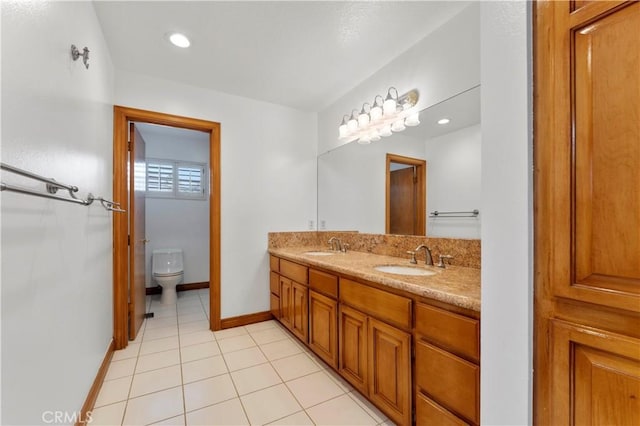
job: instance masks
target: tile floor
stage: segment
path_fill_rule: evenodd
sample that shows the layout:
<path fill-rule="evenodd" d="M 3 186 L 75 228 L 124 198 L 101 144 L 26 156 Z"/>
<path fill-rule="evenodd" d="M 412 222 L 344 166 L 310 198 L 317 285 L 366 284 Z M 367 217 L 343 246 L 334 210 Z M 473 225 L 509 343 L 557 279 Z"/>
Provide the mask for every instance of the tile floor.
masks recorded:
<path fill-rule="evenodd" d="M 214 332 L 208 331 L 209 299 L 208 290 L 193 290 L 179 294 L 177 305 L 167 307 L 160 304 L 158 295 L 148 297 L 149 312 L 154 312 L 154 318 L 145 321 L 137 338 L 125 349 L 115 353 L 93 411 L 91 425 L 286 425 L 393 425 L 388 419 L 297 341 L 275 320 Z"/>

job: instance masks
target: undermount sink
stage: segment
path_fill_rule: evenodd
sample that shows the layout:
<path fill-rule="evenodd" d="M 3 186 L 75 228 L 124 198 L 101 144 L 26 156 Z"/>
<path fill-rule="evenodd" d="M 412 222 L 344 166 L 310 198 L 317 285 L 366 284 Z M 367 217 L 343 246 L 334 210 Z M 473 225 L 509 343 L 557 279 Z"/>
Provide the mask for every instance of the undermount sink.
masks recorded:
<path fill-rule="evenodd" d="M 405 266 L 399 265 L 381 265 L 373 267 L 375 270 L 388 273 L 400 275 L 421 276 L 426 276 L 435 275 L 436 272 L 422 268 L 418 267 Z"/>
<path fill-rule="evenodd" d="M 317 256 L 325 256 L 332 255 L 336 252 L 326 251 L 310 251 L 302 253 L 306 255 Z"/>

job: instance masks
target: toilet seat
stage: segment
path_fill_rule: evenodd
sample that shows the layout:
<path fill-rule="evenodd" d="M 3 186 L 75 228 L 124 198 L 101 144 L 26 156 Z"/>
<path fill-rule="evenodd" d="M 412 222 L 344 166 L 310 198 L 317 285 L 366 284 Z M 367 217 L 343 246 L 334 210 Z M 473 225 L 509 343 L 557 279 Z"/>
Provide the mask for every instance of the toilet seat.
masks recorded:
<path fill-rule="evenodd" d="M 184 274 L 183 273 L 183 271 L 179 271 L 181 272 L 169 273 L 154 273 L 153 276 L 156 277 L 173 277 Z"/>

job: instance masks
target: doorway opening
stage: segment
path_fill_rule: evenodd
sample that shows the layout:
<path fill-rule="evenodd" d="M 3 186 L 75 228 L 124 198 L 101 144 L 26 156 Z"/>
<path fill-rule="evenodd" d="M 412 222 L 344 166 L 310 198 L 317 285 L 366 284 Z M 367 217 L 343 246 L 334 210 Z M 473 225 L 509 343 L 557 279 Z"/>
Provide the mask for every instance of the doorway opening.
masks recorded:
<path fill-rule="evenodd" d="M 136 266 L 135 253 L 144 253 L 145 236 L 136 237 L 136 216 L 140 217 L 141 212 L 136 209 L 136 199 L 140 200 L 140 196 L 135 189 L 135 167 L 136 157 L 140 157 L 140 152 L 136 152 L 135 129 L 132 123 L 147 123 L 203 132 L 208 135 L 209 149 L 209 242 L 210 330 L 220 330 L 220 156 L 220 123 L 118 106 L 114 106 L 114 134 L 113 195 L 129 213 L 114 216 L 114 279 L 113 288 L 114 320 L 114 338 L 116 349 L 127 347 L 129 338 L 135 338 L 142 321 L 145 311 L 146 290 L 144 281 L 135 285 L 135 274 L 140 271 L 140 265 Z"/>
<path fill-rule="evenodd" d="M 385 232 L 389 234 L 426 236 L 426 160 L 402 156 L 388 153 L 386 157 L 386 221 Z"/>

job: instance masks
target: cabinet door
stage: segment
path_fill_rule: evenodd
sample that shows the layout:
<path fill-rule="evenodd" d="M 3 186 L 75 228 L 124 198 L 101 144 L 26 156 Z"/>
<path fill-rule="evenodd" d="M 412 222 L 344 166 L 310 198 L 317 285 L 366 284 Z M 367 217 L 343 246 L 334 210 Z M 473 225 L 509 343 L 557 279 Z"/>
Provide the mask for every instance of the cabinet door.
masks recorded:
<path fill-rule="evenodd" d="M 313 351 L 332 367 L 337 368 L 337 301 L 310 290 L 309 293 L 309 345 Z"/>
<path fill-rule="evenodd" d="M 384 410 L 387 415 L 395 422 L 399 424 L 411 424 L 411 362 L 410 355 L 411 335 L 373 318 L 368 318 L 368 340 L 369 398 Z"/>
<path fill-rule="evenodd" d="M 280 277 L 280 320 L 283 325 L 290 329 L 292 328 L 292 281 L 284 277 Z"/>
<path fill-rule="evenodd" d="M 304 285 L 300 284 L 296 282 L 292 282 L 291 293 L 292 297 L 291 310 L 291 330 L 299 339 L 306 343 L 307 342 L 308 328 L 308 288 Z"/>
<path fill-rule="evenodd" d="M 339 370 L 343 377 L 362 393 L 368 395 L 367 380 L 367 315 L 343 305 L 339 307 Z"/>

